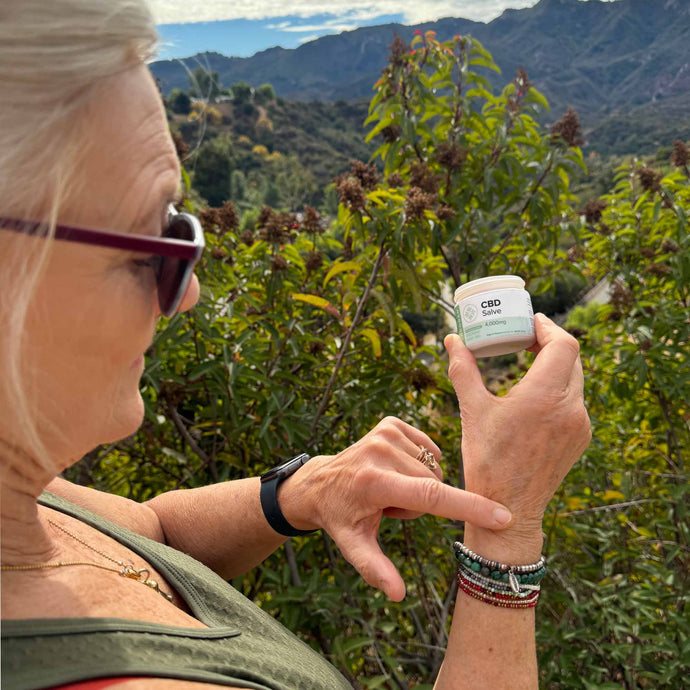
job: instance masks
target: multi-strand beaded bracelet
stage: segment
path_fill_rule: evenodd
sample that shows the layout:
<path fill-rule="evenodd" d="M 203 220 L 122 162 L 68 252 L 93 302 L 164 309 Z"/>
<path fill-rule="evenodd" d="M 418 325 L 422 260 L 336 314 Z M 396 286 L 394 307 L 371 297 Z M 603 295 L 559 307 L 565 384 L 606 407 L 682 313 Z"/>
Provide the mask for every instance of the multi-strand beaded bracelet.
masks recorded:
<path fill-rule="evenodd" d="M 536 607 L 541 588 L 540 584 L 546 572 L 544 555 L 536 563 L 525 565 L 508 565 L 487 559 L 475 553 L 460 542 L 454 542 L 454 548 L 458 565 L 458 587 L 469 596 L 495 606 L 507 608 L 531 608 Z"/>

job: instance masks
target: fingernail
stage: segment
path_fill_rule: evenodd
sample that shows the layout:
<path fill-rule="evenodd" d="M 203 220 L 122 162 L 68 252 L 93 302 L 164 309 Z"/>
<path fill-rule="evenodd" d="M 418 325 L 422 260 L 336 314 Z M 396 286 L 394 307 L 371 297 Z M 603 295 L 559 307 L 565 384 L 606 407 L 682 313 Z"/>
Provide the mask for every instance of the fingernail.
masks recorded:
<path fill-rule="evenodd" d="M 512 518 L 512 514 L 506 508 L 500 507 L 502 508 L 496 508 L 493 513 L 494 520 L 498 523 L 502 525 L 506 524 L 510 522 Z"/>

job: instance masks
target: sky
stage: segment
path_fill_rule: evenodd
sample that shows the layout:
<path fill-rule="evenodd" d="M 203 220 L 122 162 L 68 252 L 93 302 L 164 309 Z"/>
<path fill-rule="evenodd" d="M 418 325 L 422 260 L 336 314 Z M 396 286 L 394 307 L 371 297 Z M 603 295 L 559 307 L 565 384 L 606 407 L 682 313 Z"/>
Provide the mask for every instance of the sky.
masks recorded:
<path fill-rule="evenodd" d="M 158 59 L 189 56 L 204 51 L 215 51 L 230 56 L 249 56 L 261 50 L 278 45 L 287 48 L 293 48 L 320 36 L 351 30 L 363 26 L 396 22 L 407 24 L 414 24 L 446 17 L 461 17 L 478 21 L 488 22 L 500 15 L 506 8 L 518 9 L 533 6 L 538 0 L 327 0 L 246 0 L 242 3 L 235 0 L 149 0 L 162 38 Z"/>

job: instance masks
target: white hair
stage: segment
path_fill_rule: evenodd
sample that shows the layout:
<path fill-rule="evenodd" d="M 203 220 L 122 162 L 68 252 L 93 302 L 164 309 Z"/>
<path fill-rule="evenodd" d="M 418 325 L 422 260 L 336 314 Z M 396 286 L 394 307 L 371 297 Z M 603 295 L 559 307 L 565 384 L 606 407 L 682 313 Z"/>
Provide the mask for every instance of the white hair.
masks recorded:
<path fill-rule="evenodd" d="M 154 22 L 145 0 L 2 0 L 0 7 L 0 215 L 39 220 L 45 223 L 47 241 L 27 243 L 0 229 L 0 405 L 12 411 L 11 420 L 0 419 L 0 441 L 12 424 L 12 441 L 48 468 L 50 464 L 40 440 L 38 425 L 22 376 L 23 333 L 29 305 L 51 246 L 50 241 L 61 203 L 76 191 L 69 187 L 79 151 L 79 134 L 84 124 L 82 113 L 94 90 L 102 80 L 151 57 L 157 40 Z"/>

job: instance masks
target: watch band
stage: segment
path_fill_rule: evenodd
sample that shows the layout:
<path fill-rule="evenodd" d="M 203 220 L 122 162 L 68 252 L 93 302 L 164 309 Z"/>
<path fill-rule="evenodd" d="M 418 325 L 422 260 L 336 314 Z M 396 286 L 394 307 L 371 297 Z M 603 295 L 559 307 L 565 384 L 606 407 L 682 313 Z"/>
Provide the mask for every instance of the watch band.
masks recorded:
<path fill-rule="evenodd" d="M 279 506 L 277 494 L 279 485 L 307 461 L 309 457 L 298 456 L 277 470 L 281 470 L 287 464 L 285 471 L 278 471 L 270 470 L 262 476 L 260 488 L 260 501 L 265 518 L 273 530 L 282 535 L 290 537 L 310 534 L 318 530 L 299 530 L 295 528 L 286 520 Z M 290 465 L 294 461 L 292 467 Z"/>

